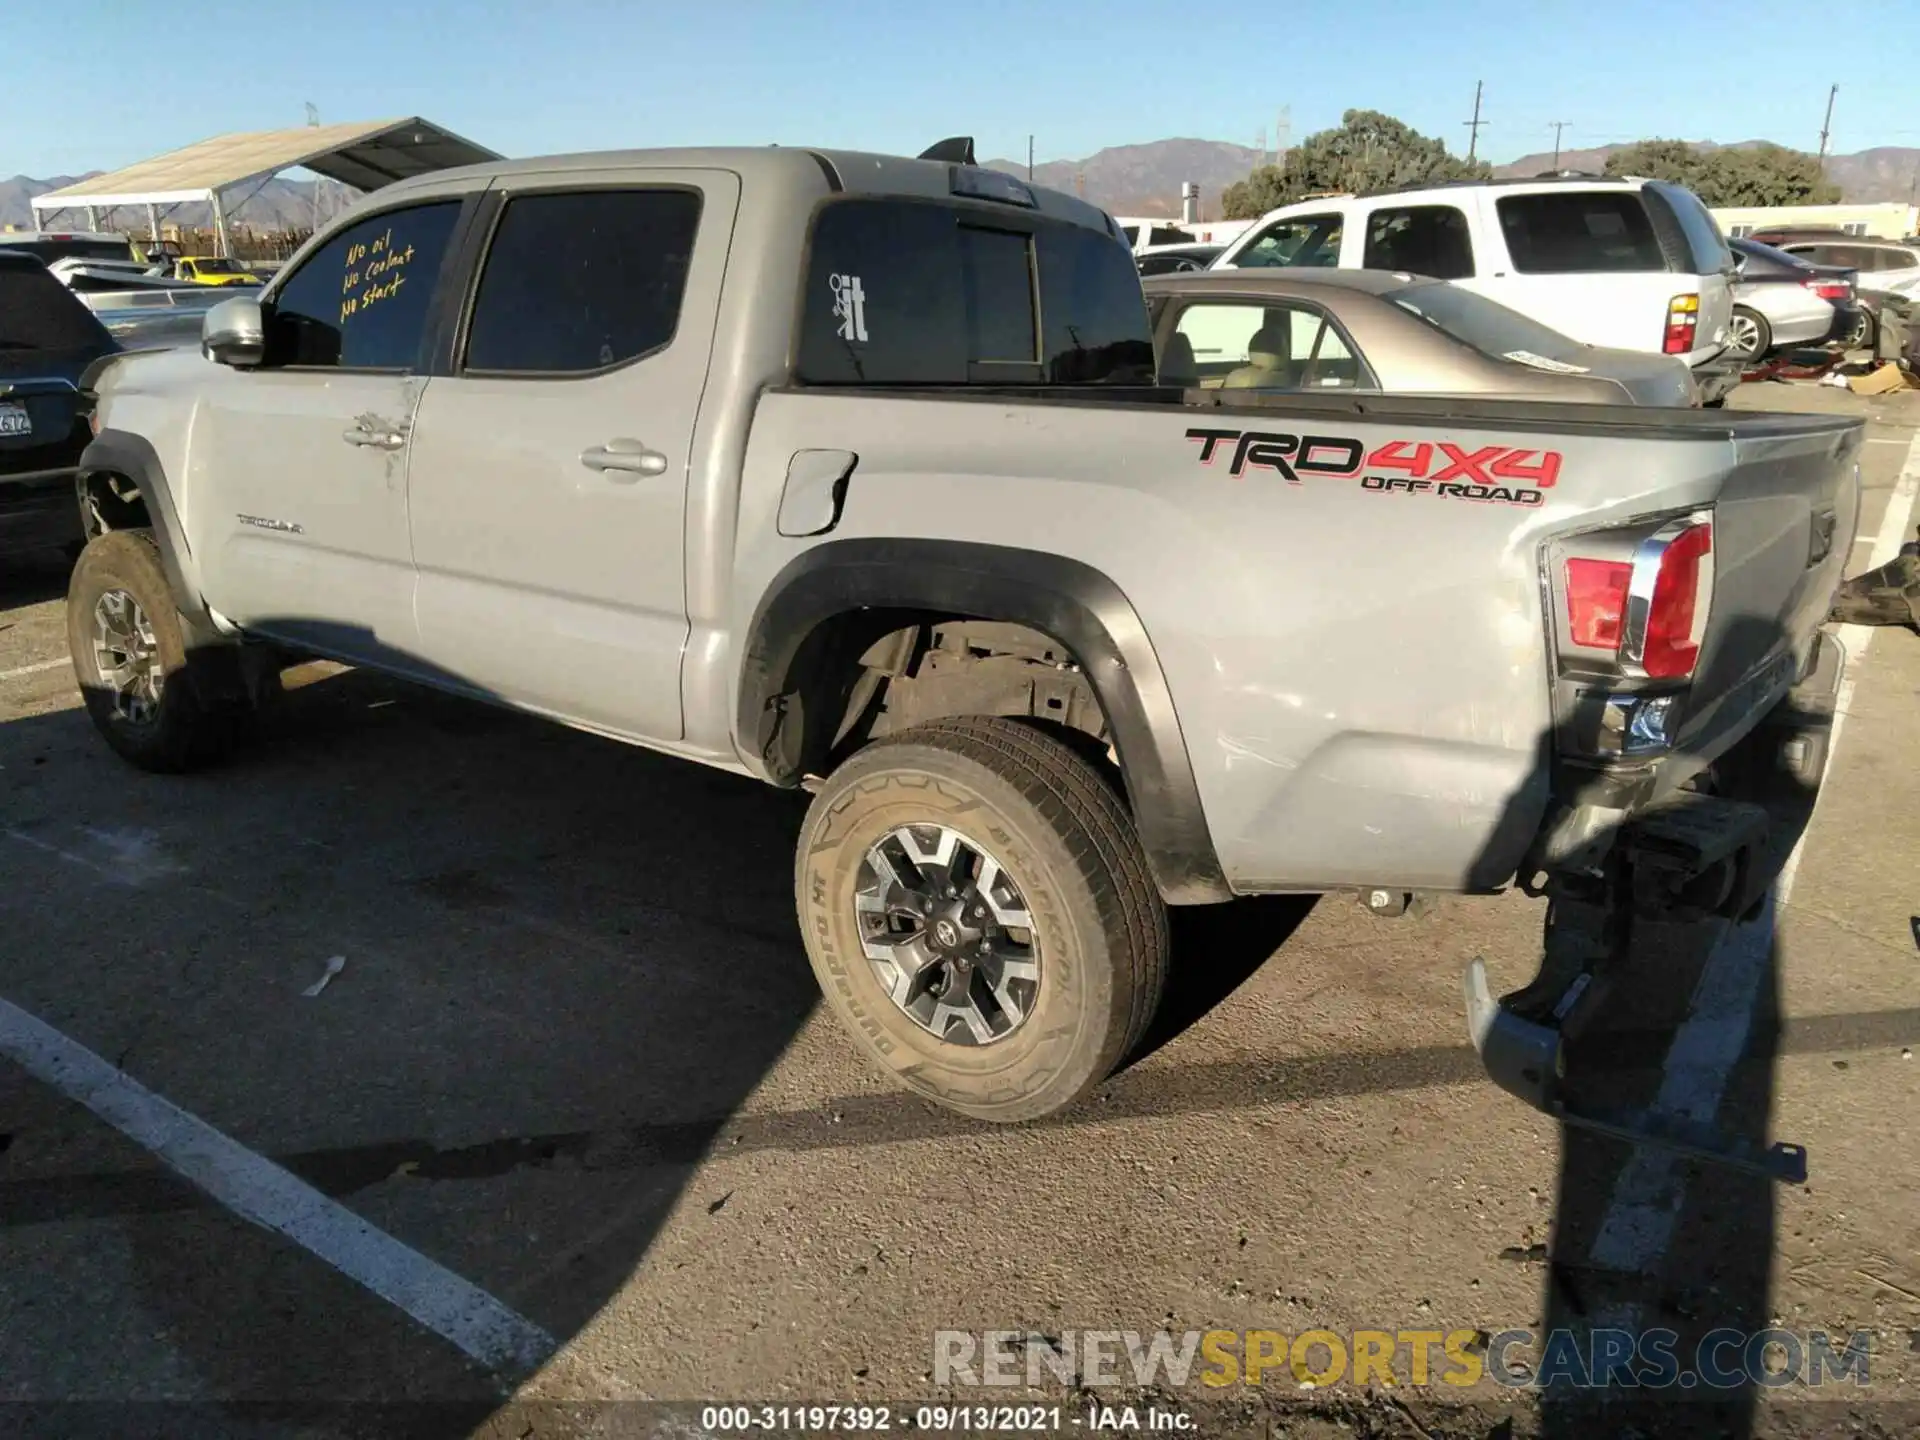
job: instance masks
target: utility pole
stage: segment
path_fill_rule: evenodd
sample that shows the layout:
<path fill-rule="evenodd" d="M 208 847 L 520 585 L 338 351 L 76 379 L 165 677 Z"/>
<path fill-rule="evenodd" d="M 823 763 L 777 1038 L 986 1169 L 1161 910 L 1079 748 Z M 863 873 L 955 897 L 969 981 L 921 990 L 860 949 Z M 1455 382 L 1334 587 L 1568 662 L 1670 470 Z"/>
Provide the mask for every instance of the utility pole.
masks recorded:
<path fill-rule="evenodd" d="M 1557 173 L 1560 167 L 1561 143 L 1561 135 L 1563 130 L 1568 127 L 1570 122 L 1560 121 L 1548 122 L 1555 133 L 1554 154 L 1552 167 L 1553 171 Z"/>
<path fill-rule="evenodd" d="M 1030 183 L 1033 179 L 1034 161 L 1034 138 L 1030 133 L 1029 137 L 1027 170 L 1027 178 Z"/>
<path fill-rule="evenodd" d="M 1467 159 L 1470 164 L 1475 161 L 1477 150 L 1477 131 L 1487 123 L 1480 118 L 1483 82 L 1477 81 L 1472 119 L 1465 123 L 1470 130 L 1470 141 Z"/>
<path fill-rule="evenodd" d="M 1831 116 L 1838 87 L 1836 82 L 1831 88 L 1820 135 L 1819 160 L 1823 166 L 1827 155 L 1829 140 Z"/>

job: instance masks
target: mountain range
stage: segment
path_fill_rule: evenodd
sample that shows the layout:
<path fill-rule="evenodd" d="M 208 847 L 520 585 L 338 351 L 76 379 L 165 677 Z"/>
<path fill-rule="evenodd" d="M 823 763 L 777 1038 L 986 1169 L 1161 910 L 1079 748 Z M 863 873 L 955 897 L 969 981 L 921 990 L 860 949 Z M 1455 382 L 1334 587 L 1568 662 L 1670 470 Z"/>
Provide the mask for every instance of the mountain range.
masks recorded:
<path fill-rule="evenodd" d="M 1080 160 L 1049 161 L 1033 166 L 1035 182 L 1082 196 L 1114 214 L 1177 216 L 1182 183 L 1198 183 L 1202 218 L 1219 218 L 1221 191 L 1240 180 L 1265 159 L 1261 151 L 1234 143 L 1190 138 L 1175 138 L 1146 143 L 1111 147 Z M 1882 147 L 1828 158 L 1827 173 L 1851 202 L 1912 201 L 1920 191 L 1920 148 Z M 312 224 L 315 181 L 272 180 L 230 220 L 259 229 L 304 229 Z M 56 176 L 41 180 L 21 175 L 0 182 L 0 225 L 33 226 L 30 198 L 90 176 Z M 1609 155 L 1623 146 L 1562 150 L 1560 168 L 1600 171 Z M 1494 168 L 1498 176 L 1536 175 L 1552 167 L 1554 156 L 1542 151 Z M 182 205 L 169 218 L 183 224 L 209 224 L 206 207 Z M 1028 173 L 1024 161 L 997 159 L 986 162 L 990 167 L 1023 177 Z M 138 229 L 144 217 L 123 210 L 117 219 Z M 69 212 L 60 221 L 76 228 L 85 222 Z M 338 207 L 338 199 L 323 199 L 323 206 Z"/>

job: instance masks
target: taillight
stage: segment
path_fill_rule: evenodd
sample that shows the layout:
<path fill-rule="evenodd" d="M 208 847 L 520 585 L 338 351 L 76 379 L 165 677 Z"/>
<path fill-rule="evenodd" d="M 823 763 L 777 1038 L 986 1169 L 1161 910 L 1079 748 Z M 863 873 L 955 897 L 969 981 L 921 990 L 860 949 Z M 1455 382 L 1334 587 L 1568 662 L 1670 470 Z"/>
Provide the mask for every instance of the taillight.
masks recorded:
<path fill-rule="evenodd" d="M 1577 646 L 1618 650 L 1632 575 L 1632 564 L 1584 558 L 1569 558 L 1566 562 L 1566 598 L 1570 635 Z"/>
<path fill-rule="evenodd" d="M 1844 281 L 1810 279 L 1804 282 L 1805 287 L 1820 298 L 1832 301 L 1849 299 L 1853 288 Z"/>
<path fill-rule="evenodd" d="M 1639 667 L 1650 678 L 1682 678 L 1691 674 L 1697 661 L 1705 617 L 1707 563 L 1712 551 L 1711 522 L 1693 523 L 1666 544 L 1660 556 L 1640 643 Z"/>
<path fill-rule="evenodd" d="M 1634 542 L 1596 536 L 1588 554 L 1565 556 L 1563 589 L 1568 639 L 1576 650 L 1589 652 L 1586 660 L 1574 660 L 1581 669 L 1597 664 L 1627 677 L 1664 680 L 1689 678 L 1697 664 L 1712 594 L 1712 526 L 1710 513 L 1669 521 Z"/>
<path fill-rule="evenodd" d="M 1699 298 L 1698 294 L 1684 294 L 1673 297 L 1669 304 L 1663 348 L 1664 353 L 1676 355 L 1688 353 L 1693 349 L 1698 320 Z"/>

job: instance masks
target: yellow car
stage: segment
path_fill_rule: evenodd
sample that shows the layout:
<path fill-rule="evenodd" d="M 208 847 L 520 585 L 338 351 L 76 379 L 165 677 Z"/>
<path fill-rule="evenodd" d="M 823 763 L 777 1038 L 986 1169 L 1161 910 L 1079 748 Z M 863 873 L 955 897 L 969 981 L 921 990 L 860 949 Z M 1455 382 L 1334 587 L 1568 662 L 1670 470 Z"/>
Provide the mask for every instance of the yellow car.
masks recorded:
<path fill-rule="evenodd" d="M 175 278 L 206 285 L 222 286 L 233 285 L 262 285 L 264 281 L 234 259 L 217 257 L 182 257 L 175 264 Z"/>

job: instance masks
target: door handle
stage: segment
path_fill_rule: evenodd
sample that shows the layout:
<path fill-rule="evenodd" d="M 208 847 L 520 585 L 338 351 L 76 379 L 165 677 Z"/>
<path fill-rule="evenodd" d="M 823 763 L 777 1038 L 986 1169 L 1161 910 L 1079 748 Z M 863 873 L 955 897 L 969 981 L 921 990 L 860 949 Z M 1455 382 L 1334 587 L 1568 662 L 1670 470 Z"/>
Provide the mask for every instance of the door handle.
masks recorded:
<path fill-rule="evenodd" d="M 636 440 L 615 438 L 603 445 L 592 447 L 580 453 L 580 462 L 588 468 L 602 473 L 610 471 L 651 476 L 663 475 L 669 466 L 667 457 Z"/>
<path fill-rule="evenodd" d="M 356 427 L 344 431 L 342 438 L 348 443 L 359 447 L 374 446 L 388 450 L 398 450 L 405 444 L 406 436 L 398 431 L 373 431 Z"/>

